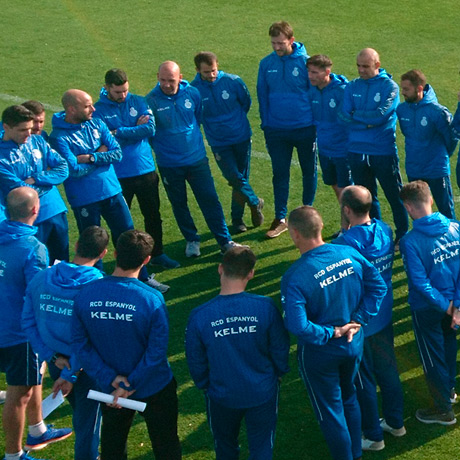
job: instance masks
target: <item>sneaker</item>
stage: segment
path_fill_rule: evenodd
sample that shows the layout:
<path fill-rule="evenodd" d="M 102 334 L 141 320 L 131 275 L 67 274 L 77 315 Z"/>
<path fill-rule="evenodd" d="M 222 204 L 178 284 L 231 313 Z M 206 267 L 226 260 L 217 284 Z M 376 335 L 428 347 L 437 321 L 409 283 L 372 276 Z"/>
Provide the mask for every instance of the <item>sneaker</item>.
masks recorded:
<path fill-rule="evenodd" d="M 267 231 L 266 236 L 268 238 L 275 238 L 282 234 L 284 232 L 288 230 L 288 226 L 286 222 L 283 222 L 279 219 L 274 219 L 271 225 L 269 230 Z"/>
<path fill-rule="evenodd" d="M 200 248 L 200 242 L 198 241 L 187 241 L 185 252 L 186 257 L 190 258 L 191 257 L 198 257 L 201 255 Z"/>
<path fill-rule="evenodd" d="M 450 402 L 451 404 L 455 404 L 459 401 L 457 399 L 457 395 L 455 389 L 455 388 L 453 388 L 451 389 L 450 398 Z"/>
<path fill-rule="evenodd" d="M 58 429 L 53 428 L 54 425 L 47 425 L 47 431 L 42 435 L 38 437 L 34 437 L 28 434 L 24 450 L 30 451 L 33 450 L 39 450 L 45 448 L 49 444 L 57 442 L 65 439 L 72 435 L 72 429 L 68 428 L 64 428 Z M 23 458 L 32 458 L 30 457 L 20 457 Z"/>
<path fill-rule="evenodd" d="M 380 425 L 383 431 L 391 434 L 396 437 L 401 437 L 405 435 L 406 434 L 406 430 L 404 426 L 398 429 L 394 428 L 387 424 L 386 420 L 382 417 L 380 420 Z"/>
<path fill-rule="evenodd" d="M 154 279 L 155 275 L 156 274 L 151 274 L 144 282 L 144 283 L 153 288 L 157 290 L 161 293 L 163 294 L 167 292 L 170 288 L 170 286 L 165 284 L 163 284 Z"/>
<path fill-rule="evenodd" d="M 250 207 L 251 213 L 251 217 L 252 223 L 254 227 L 258 227 L 262 225 L 264 221 L 264 216 L 262 212 L 262 210 L 264 206 L 264 200 L 261 198 L 259 198 L 259 202 L 256 206 L 252 206 Z"/>
<path fill-rule="evenodd" d="M 383 440 L 381 441 L 373 441 L 369 439 L 363 437 L 362 440 L 362 450 L 365 451 L 379 451 L 384 449 L 385 445 Z"/>
<path fill-rule="evenodd" d="M 233 221 L 232 223 L 232 227 L 233 233 L 237 234 L 246 232 L 247 230 L 245 223 L 241 220 L 238 221 Z"/>
<path fill-rule="evenodd" d="M 167 269 L 172 269 L 180 267 L 180 263 L 172 259 L 165 254 L 164 253 L 162 254 L 151 258 L 149 265 L 159 265 L 164 268 Z"/>
<path fill-rule="evenodd" d="M 46 460 L 44 459 L 40 459 L 33 457 L 29 456 L 28 453 L 24 452 L 23 453 L 20 457 L 20 460 Z M 5 460 L 5 458 L 2 459 Z"/>
<path fill-rule="evenodd" d="M 6 393 L 8 393 L 4 390 L 1 390 L 0 393 L 0 404 L 4 404 L 6 399 Z"/>
<path fill-rule="evenodd" d="M 233 241 L 229 241 L 228 243 L 224 244 L 221 248 L 221 253 L 222 255 L 226 253 L 229 249 L 237 247 L 248 248 L 250 247 L 247 245 L 243 245 Z"/>
<path fill-rule="evenodd" d="M 423 423 L 430 424 L 436 423 L 443 425 L 452 425 L 456 423 L 456 419 L 453 411 L 452 410 L 445 412 L 440 412 L 435 409 L 430 408 L 426 409 L 418 409 L 415 415 L 418 420 Z"/>

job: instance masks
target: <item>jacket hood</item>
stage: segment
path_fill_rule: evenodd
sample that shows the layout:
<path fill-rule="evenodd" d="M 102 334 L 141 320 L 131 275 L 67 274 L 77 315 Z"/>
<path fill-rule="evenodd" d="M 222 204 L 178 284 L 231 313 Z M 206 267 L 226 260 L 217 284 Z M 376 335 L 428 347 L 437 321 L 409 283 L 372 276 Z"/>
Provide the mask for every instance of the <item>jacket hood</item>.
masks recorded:
<path fill-rule="evenodd" d="M 376 76 L 364 81 L 374 82 L 372 81 L 374 81 L 382 79 L 392 79 L 392 75 L 386 72 L 386 70 L 382 68 L 379 68 L 379 72 Z"/>
<path fill-rule="evenodd" d="M 108 98 L 108 93 L 107 89 L 103 86 L 100 91 L 99 96 L 99 101 L 95 102 L 102 102 L 102 103 L 111 105 L 118 106 L 121 104 Z M 124 102 L 125 102 L 130 98 L 131 94 L 131 93 L 128 92 L 126 98 Z"/>
<path fill-rule="evenodd" d="M 207 81 L 202 79 L 200 73 L 198 72 L 195 77 L 192 83 L 193 83 L 196 85 L 204 85 L 211 86 L 216 84 L 222 77 L 224 73 L 224 72 L 219 70 L 216 77 L 216 80 L 212 82 Z"/>
<path fill-rule="evenodd" d="M 16 240 L 26 236 L 32 236 L 36 234 L 38 229 L 37 228 L 24 223 L 13 221 L 5 220 L 0 223 L 0 244 L 11 241 L 12 240 Z"/>
<path fill-rule="evenodd" d="M 82 128 L 86 122 L 75 124 L 69 123 L 65 121 L 65 115 L 66 117 L 65 111 L 60 111 L 62 112 L 55 113 L 52 118 L 52 124 L 53 128 L 63 129 L 70 130 L 78 130 Z"/>
<path fill-rule="evenodd" d="M 348 79 L 343 75 L 340 75 L 332 73 L 330 75 L 330 82 L 328 86 L 334 86 L 348 83 Z"/>
<path fill-rule="evenodd" d="M 55 266 L 54 270 L 49 270 L 47 273 L 47 282 L 65 288 L 75 288 L 102 277 L 102 273 L 96 267 L 81 266 L 63 261 Z"/>
<path fill-rule="evenodd" d="M 413 229 L 425 235 L 432 236 L 441 235 L 446 233 L 449 229 L 450 223 L 450 219 L 438 212 L 436 212 L 429 215 L 420 218 L 413 221 Z"/>
<path fill-rule="evenodd" d="M 306 56 L 308 60 L 309 56 L 303 43 L 299 42 L 293 42 L 292 46 L 293 50 L 293 52 L 289 55 L 284 57 L 287 58 L 296 58 L 302 56 Z"/>
<path fill-rule="evenodd" d="M 426 84 L 423 91 L 424 95 L 421 101 L 418 102 L 418 105 L 423 105 L 432 103 L 436 103 L 438 102 L 436 94 L 433 88 L 428 84 Z"/>
<path fill-rule="evenodd" d="M 179 97 L 181 94 L 190 84 L 187 80 L 181 80 L 179 84 L 178 92 L 176 94 L 169 96 L 171 95 L 166 95 L 161 89 L 159 83 L 148 93 L 146 97 L 148 97 L 152 95 L 161 96 L 165 98 L 171 99 L 177 97 Z"/>
<path fill-rule="evenodd" d="M 342 237 L 348 244 L 356 249 L 365 257 L 369 260 L 371 260 L 389 252 L 393 243 L 389 234 L 385 232 L 383 227 L 377 223 L 375 219 L 373 219 L 369 225 L 358 225 L 353 227 L 342 235 Z"/>

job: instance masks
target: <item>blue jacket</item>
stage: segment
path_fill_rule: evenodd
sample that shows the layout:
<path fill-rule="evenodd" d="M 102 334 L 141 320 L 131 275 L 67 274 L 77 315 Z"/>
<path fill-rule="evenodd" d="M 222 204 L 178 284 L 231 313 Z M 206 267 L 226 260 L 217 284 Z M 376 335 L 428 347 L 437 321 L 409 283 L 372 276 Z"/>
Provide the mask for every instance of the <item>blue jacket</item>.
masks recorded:
<path fill-rule="evenodd" d="M 210 146 L 215 147 L 236 144 L 248 140 L 251 136 L 251 130 L 247 115 L 251 105 L 251 98 L 248 89 L 240 77 L 220 71 L 219 70 L 215 82 L 209 82 L 202 79 L 199 72 L 191 83 L 191 85 L 197 88 L 201 95 L 203 109 L 202 116 L 202 121 L 206 137 Z"/>
<path fill-rule="evenodd" d="M 304 253 L 288 270 L 281 281 L 281 298 L 285 314 L 285 323 L 288 330 L 297 336 L 299 345 L 305 345 L 312 349 L 327 346 L 331 353 L 336 354 L 346 353 L 349 346 L 345 337 L 333 339 L 334 327 L 346 324 L 353 320 L 363 325 L 367 324 L 371 318 L 377 314 L 382 300 L 387 290 L 386 285 L 377 269 L 352 247 L 339 245 L 324 244 Z"/>
<path fill-rule="evenodd" d="M 261 60 L 258 73 L 257 90 L 261 123 L 261 128 L 295 129 L 311 126 L 313 122 L 309 98 L 307 94 L 310 86 L 306 64 L 308 57 L 305 47 L 302 43 L 294 42 L 292 54 L 280 57 L 273 52 Z"/>
<path fill-rule="evenodd" d="M 346 86 L 340 117 L 348 125 L 349 133 L 349 152 L 367 155 L 393 155 L 397 153 L 395 140 L 396 120 L 396 111 L 399 101 L 399 88 L 390 75 L 383 69 L 379 69 L 379 74 L 370 79 L 356 78 Z"/>
<path fill-rule="evenodd" d="M 169 96 L 163 93 L 158 83 L 146 96 L 146 100 L 154 115 L 156 126 L 156 132 L 152 140 L 152 145 L 155 152 L 157 163 L 160 167 L 177 167 L 193 165 L 206 157 L 206 152 L 199 124 L 201 120 L 202 108 L 200 92 L 183 79 L 179 85 L 178 91 L 175 95 Z"/>
<path fill-rule="evenodd" d="M 348 153 L 348 130 L 344 125 L 338 122 L 338 115 L 343 99 L 344 91 L 348 81 L 345 76 L 330 73 L 330 83 L 322 89 L 311 85 L 308 95 L 310 100 L 314 123 L 317 128 L 317 139 L 319 154 L 324 156 L 333 157 L 347 157 Z"/>
<path fill-rule="evenodd" d="M 454 134 L 455 139 L 459 140 L 460 138 L 460 101 L 457 106 L 457 109 L 454 115 L 451 126 Z"/>
<path fill-rule="evenodd" d="M 58 190 L 55 186 L 60 184 L 67 178 L 69 173 L 66 161 L 44 141 L 43 136 L 30 135 L 24 144 L 18 145 L 12 140 L 6 141 L 0 140 L 0 190 L 4 199 L 12 189 L 23 186 L 30 186 L 38 192 L 40 199 L 40 213 L 35 223 L 36 225 L 67 210 Z M 24 181 L 29 178 L 35 179 L 35 185 L 28 185 Z"/>
<path fill-rule="evenodd" d="M 141 399 L 149 397 L 163 389 L 172 380 L 172 373 L 167 360 L 167 351 L 169 328 L 166 308 L 163 297 L 158 291 L 147 286 L 137 279 L 108 276 L 83 287 L 74 302 L 72 345 L 73 351 L 81 362 L 87 374 L 97 381 L 102 391 L 109 393 L 115 390 L 110 384 L 117 375 L 124 375 L 135 391 L 132 399 Z"/>
<path fill-rule="evenodd" d="M 46 247 L 35 238 L 37 228 L 23 223 L 5 220 L 0 223 L 0 290 L 1 294 L 0 311 L 0 348 L 16 345 L 28 341 L 21 327 L 21 318 L 26 288 L 28 284 L 37 273 L 48 266 L 48 253 Z"/>
<path fill-rule="evenodd" d="M 353 247 L 371 263 L 379 272 L 386 284 L 387 292 L 381 304 L 378 314 L 369 321 L 368 325 L 364 326 L 364 333 L 366 337 L 373 335 L 382 330 L 391 322 L 392 318 L 393 299 L 392 278 L 392 270 L 394 254 L 394 248 L 392 230 L 386 223 L 373 218 L 369 225 L 357 225 L 352 227 L 343 234 L 333 241 L 333 243 L 349 245 Z"/>
<path fill-rule="evenodd" d="M 444 311 L 448 309 L 450 301 L 454 300 L 454 306 L 460 309 L 460 222 L 449 219 L 438 212 L 429 215 L 413 221 L 413 229 L 400 240 L 400 248 L 409 284 L 409 303 L 412 310 L 419 310 L 433 308 Z"/>
<path fill-rule="evenodd" d="M 197 387 L 206 391 L 210 398 L 218 403 L 230 408 L 245 408 L 258 406 L 266 402 L 276 394 L 279 377 L 288 372 L 289 338 L 280 314 L 271 300 L 264 297 L 243 292 L 238 294 L 228 295 L 220 295 L 192 311 L 188 323 L 186 333 L 186 356 L 190 372 Z"/>
<path fill-rule="evenodd" d="M 122 154 L 120 146 L 110 132 L 106 124 L 98 119 L 93 119 L 77 124 L 73 124 L 65 122 L 65 111 L 53 115 L 52 122 L 53 130 L 50 135 L 50 143 L 67 161 L 70 174 L 64 185 L 68 201 L 73 208 L 79 207 L 100 201 L 112 197 L 121 192 L 121 188 L 112 164 L 121 162 Z M 77 157 L 82 154 L 92 154 L 95 158 L 95 164 L 78 164 Z M 95 152 L 102 145 L 106 145 L 108 152 Z"/>
<path fill-rule="evenodd" d="M 81 364 L 72 353 L 71 346 L 71 319 L 73 311 L 74 299 L 82 286 L 103 276 L 101 271 L 94 267 L 80 266 L 63 261 L 38 273 L 27 286 L 22 317 L 22 327 L 34 351 L 41 360 L 49 361 L 56 352 L 70 357 L 71 370 L 64 368 L 61 372 L 61 377 L 73 383 L 73 376 L 80 370 Z"/>
<path fill-rule="evenodd" d="M 405 137 L 405 165 L 407 176 L 413 180 L 418 179 L 432 179 L 445 177 L 450 175 L 450 165 L 449 158 L 455 150 L 457 143 L 451 129 L 452 116 L 448 109 L 438 103 L 436 95 L 432 87 L 427 84 L 424 89 L 424 98 L 417 103 L 402 102 L 397 109 L 397 114 L 401 130 Z"/>
<path fill-rule="evenodd" d="M 143 97 L 128 93 L 125 101 L 120 103 L 110 100 L 107 95 L 107 90 L 103 87 L 100 92 L 100 99 L 95 104 L 96 111 L 93 116 L 102 119 L 107 125 L 111 132 L 116 130 L 115 138 L 119 143 L 121 147 L 123 155 L 121 162 L 113 164 L 118 178 L 133 177 L 149 173 L 155 170 L 155 165 L 149 142 L 149 138 L 154 134 L 155 130 L 154 118 Z M 137 125 L 138 119 L 144 115 L 149 115 L 149 120 L 146 124 Z"/>
<path fill-rule="evenodd" d="M 5 207 L 1 202 L 0 205 L 0 222 L 1 222 L 6 219 L 6 211 Z"/>

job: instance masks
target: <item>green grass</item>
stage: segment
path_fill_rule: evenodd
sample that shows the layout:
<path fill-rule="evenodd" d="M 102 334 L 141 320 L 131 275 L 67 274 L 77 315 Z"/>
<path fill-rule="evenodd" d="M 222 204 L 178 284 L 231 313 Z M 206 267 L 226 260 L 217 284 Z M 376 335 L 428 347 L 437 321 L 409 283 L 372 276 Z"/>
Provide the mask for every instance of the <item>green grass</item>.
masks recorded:
<path fill-rule="evenodd" d="M 458 88 L 458 28 L 460 13 L 457 0 L 434 3 L 427 0 L 386 0 L 367 2 L 314 0 L 282 4 L 278 1 L 171 0 L 167 2 L 136 0 L 129 2 L 92 0 L 51 0 L 15 2 L 0 0 L 2 15 L 0 69 L 0 110 L 10 105 L 13 95 L 21 100 L 32 98 L 59 107 L 62 93 L 72 87 L 84 89 L 97 99 L 105 71 L 114 66 L 127 70 L 132 92 L 144 95 L 155 85 L 157 66 L 165 59 L 176 60 L 182 67 L 184 78 L 190 80 L 194 77 L 193 55 L 202 50 L 212 50 L 218 55 L 221 69 L 240 75 L 246 82 L 254 99 L 250 120 L 254 131 L 251 181 L 256 192 L 266 199 L 267 226 L 273 217 L 271 169 L 260 130 L 255 89 L 259 60 L 271 51 L 268 35 L 269 24 L 283 18 L 293 25 L 297 40 L 305 42 L 309 54 L 328 53 L 334 62 L 334 72 L 356 77 L 355 55 L 362 47 L 371 46 L 381 52 L 382 66 L 398 80 L 400 75 L 411 68 L 422 68 L 442 103 L 455 111 Z M 185 245 L 172 215 L 168 200 L 161 188 L 166 253 L 183 264 L 180 269 L 158 273 L 159 280 L 172 286 L 166 298 L 169 309 L 171 326 L 169 356 L 178 384 L 180 407 L 179 430 L 185 459 L 204 460 L 214 458 L 211 436 L 205 420 L 203 397 L 190 380 L 184 356 L 184 329 L 190 310 L 218 293 L 217 265 L 220 259 L 217 246 L 208 230 L 194 199 L 190 197 L 192 213 L 202 236 L 202 258 L 190 261 L 184 255 Z M 405 396 L 405 423 L 409 434 L 401 439 L 386 438 L 387 443 L 385 451 L 364 455 L 376 459 L 449 459 L 458 453 L 458 427 L 423 426 L 414 419 L 415 409 L 430 402 L 414 342 L 407 299 L 407 283 L 401 260 L 397 257 L 394 269 L 395 303 L 394 314 L 397 354 Z M 275 454 L 275 458 L 286 460 L 328 458 L 328 453 L 297 371 L 293 339 L 290 373 L 283 379 Z M 270 296 L 279 304 L 279 279 L 298 255 L 287 234 L 273 241 L 264 240 L 265 226 L 234 238 L 239 242 L 250 244 L 258 256 L 256 277 L 248 287 L 252 292 Z M 315 205 L 322 213 L 325 223 L 324 237 L 328 238 L 339 226 L 338 208 L 333 192 L 319 181 Z M 137 417 L 129 439 L 130 458 L 147 459 L 152 457 L 144 424 Z M 41 456 L 58 460 L 71 460 L 73 443 L 71 439 L 47 448 Z M 212 170 L 227 219 L 230 213 L 230 190 L 211 158 Z M 290 210 L 301 203 L 301 179 L 298 166 L 292 166 Z M 65 405 L 49 418 L 60 426 L 70 426 L 70 407 Z M 73 216 L 69 214 L 72 245 L 77 237 Z M 133 214 L 137 227 L 142 227 L 141 217 L 135 204 Z M 384 218 L 392 224 L 387 203 L 382 199 Z M 397 133 L 402 163 L 404 158 L 403 137 Z M 106 262 L 108 271 L 113 267 L 113 254 L 111 250 Z M 242 458 L 247 457 L 247 443 L 242 435 Z M 49 392 L 50 382 L 47 378 L 45 394 Z M 51 115 L 49 111 L 47 125 L 49 130 Z M 0 438 L 0 453 L 4 447 Z"/>

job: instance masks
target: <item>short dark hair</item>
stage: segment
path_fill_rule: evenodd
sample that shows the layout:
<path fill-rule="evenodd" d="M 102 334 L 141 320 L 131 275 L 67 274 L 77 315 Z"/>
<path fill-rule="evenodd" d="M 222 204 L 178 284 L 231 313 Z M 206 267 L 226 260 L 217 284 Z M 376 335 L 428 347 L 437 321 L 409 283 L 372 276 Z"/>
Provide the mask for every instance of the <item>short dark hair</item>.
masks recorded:
<path fill-rule="evenodd" d="M 128 80 L 127 74 L 121 69 L 115 68 L 108 70 L 105 75 L 105 83 L 108 87 L 109 86 L 113 85 L 118 86 L 124 85 Z"/>
<path fill-rule="evenodd" d="M 424 88 L 426 84 L 426 78 L 422 71 L 417 69 L 413 69 L 405 73 L 401 76 L 401 81 L 406 80 L 410 82 L 414 87 L 422 86 Z"/>
<path fill-rule="evenodd" d="M 142 265 L 147 256 L 149 256 L 152 252 L 154 244 L 153 238 L 147 233 L 134 229 L 132 230 L 128 230 L 121 234 L 116 243 L 116 266 L 124 270 L 130 270 L 138 268 Z"/>
<path fill-rule="evenodd" d="M 104 228 L 95 225 L 85 228 L 79 237 L 76 251 L 77 255 L 83 258 L 91 259 L 95 259 L 99 257 L 102 252 L 107 248 L 109 240 L 109 236 L 107 232 Z"/>
<path fill-rule="evenodd" d="M 30 100 L 23 102 L 21 105 L 25 107 L 29 110 L 35 115 L 39 115 L 45 112 L 45 108 L 41 102 L 34 100 Z"/>
<path fill-rule="evenodd" d="M 318 54 L 310 57 L 307 61 L 307 67 L 311 65 L 318 67 L 324 70 L 329 69 L 331 69 L 333 64 L 331 59 L 326 55 L 322 54 Z"/>
<path fill-rule="evenodd" d="M 279 21 L 272 24 L 269 29 L 269 36 L 273 37 L 277 37 L 278 36 L 282 33 L 287 37 L 285 38 L 291 39 L 294 35 L 293 29 L 289 23 L 285 21 Z"/>
<path fill-rule="evenodd" d="M 200 69 L 201 64 L 204 63 L 207 65 L 211 66 L 215 63 L 218 64 L 218 60 L 216 54 L 212 53 L 213 52 L 202 51 L 195 55 L 194 59 L 195 67 L 198 69 Z"/>
<path fill-rule="evenodd" d="M 425 181 L 417 180 L 406 184 L 403 186 L 400 192 L 400 197 L 403 202 L 406 202 L 418 207 L 422 204 L 430 203 L 432 195 L 429 186 Z"/>
<path fill-rule="evenodd" d="M 298 207 L 291 212 L 288 219 L 288 225 L 293 228 L 295 228 L 305 239 L 312 239 L 321 236 L 323 226 L 323 222 L 321 216 L 317 210 L 311 206 L 306 205 Z"/>
<path fill-rule="evenodd" d="M 225 252 L 223 259 L 221 264 L 225 275 L 229 278 L 240 279 L 245 279 L 254 267 L 256 262 L 256 256 L 250 248 L 240 247 L 233 247 Z"/>
<path fill-rule="evenodd" d="M 354 186 L 349 186 L 344 189 L 341 195 L 340 200 L 341 205 L 349 207 L 355 215 L 361 217 L 366 215 L 370 212 L 372 205 L 372 196 L 368 189 L 362 186 L 356 185 Z M 361 192 L 365 192 L 364 194 Z"/>
<path fill-rule="evenodd" d="M 10 127 L 15 127 L 21 123 L 31 121 L 34 119 L 34 115 L 32 112 L 22 105 L 15 105 L 7 107 L 3 112 L 2 115 L 2 122 Z"/>

